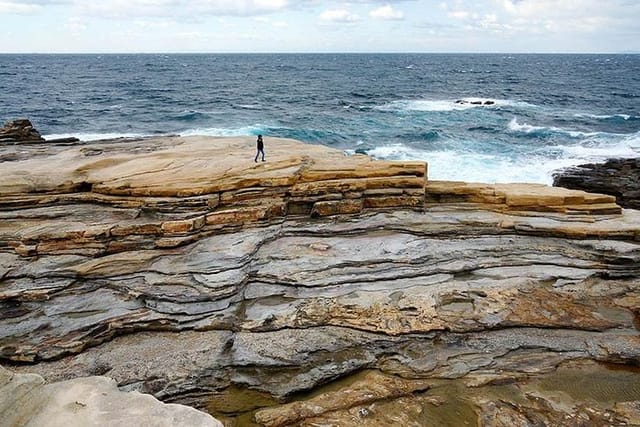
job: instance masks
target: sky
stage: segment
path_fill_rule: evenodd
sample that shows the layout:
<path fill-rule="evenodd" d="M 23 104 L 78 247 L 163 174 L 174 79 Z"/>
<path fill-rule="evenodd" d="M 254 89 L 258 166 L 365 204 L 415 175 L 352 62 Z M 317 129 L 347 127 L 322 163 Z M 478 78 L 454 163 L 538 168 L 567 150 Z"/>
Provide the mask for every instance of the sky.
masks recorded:
<path fill-rule="evenodd" d="M 0 0 L 0 53 L 30 53 L 223 52 L 494 52 L 587 53 L 640 52 L 640 0 L 353 0 L 348 2 L 324 0 Z"/>

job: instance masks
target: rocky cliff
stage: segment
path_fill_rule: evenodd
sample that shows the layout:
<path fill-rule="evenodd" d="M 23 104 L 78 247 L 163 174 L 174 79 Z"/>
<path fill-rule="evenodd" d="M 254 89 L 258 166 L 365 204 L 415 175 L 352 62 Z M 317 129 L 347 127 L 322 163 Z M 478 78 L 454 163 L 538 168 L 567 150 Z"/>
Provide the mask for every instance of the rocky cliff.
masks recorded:
<path fill-rule="evenodd" d="M 71 145 L 43 144 L 4 147 L 0 183 L 0 358 L 17 371 L 36 372 L 51 382 L 90 375 L 109 375 L 125 390 L 148 391 L 163 401 L 193 405 L 239 425 L 346 425 L 449 424 L 510 425 L 632 423 L 639 418 L 640 374 L 632 367 L 640 363 L 640 211 L 620 209 L 613 196 L 528 184 L 497 185 L 428 181 L 425 163 L 373 161 L 365 156 L 346 157 L 339 151 L 283 139 L 266 139 L 267 163 L 253 164 L 253 138 L 165 138 Z M 596 384 L 580 387 L 576 378 L 598 378 Z M 598 400 L 599 393 L 614 387 L 617 392 Z"/>

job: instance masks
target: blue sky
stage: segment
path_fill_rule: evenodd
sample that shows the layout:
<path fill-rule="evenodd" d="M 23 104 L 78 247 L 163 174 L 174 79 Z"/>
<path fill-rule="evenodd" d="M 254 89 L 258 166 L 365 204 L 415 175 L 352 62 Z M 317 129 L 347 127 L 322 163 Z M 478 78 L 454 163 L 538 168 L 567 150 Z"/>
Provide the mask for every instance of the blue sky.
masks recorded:
<path fill-rule="evenodd" d="M 383 1 L 371 0 L 335 1 L 313 0 L 0 0 L 0 52 L 73 52 L 77 53 L 136 52 L 631 52 L 640 52 L 640 0 L 393 0 Z"/>

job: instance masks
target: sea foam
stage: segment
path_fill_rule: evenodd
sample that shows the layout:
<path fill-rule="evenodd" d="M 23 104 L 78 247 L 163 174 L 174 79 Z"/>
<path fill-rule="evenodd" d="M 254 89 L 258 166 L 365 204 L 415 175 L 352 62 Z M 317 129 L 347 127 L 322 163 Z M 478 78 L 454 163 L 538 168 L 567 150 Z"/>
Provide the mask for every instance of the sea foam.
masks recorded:
<path fill-rule="evenodd" d="M 61 133 L 59 134 L 48 134 L 42 136 L 47 140 L 59 139 L 66 138 L 70 138 L 74 137 L 79 139 L 81 141 L 94 141 L 111 139 L 126 138 L 137 138 L 145 136 L 145 135 L 134 133 Z"/>
<path fill-rule="evenodd" d="M 551 127 L 530 125 L 526 123 L 519 123 L 517 118 L 513 117 L 507 126 L 508 131 L 515 133 L 530 134 L 528 135 L 540 136 L 552 134 L 563 134 L 575 138 L 582 138 L 591 137 L 601 134 L 598 132 L 585 132 L 555 127 Z"/>
<path fill-rule="evenodd" d="M 438 100 L 397 100 L 374 108 L 381 111 L 412 111 L 435 112 L 461 111 L 476 108 L 491 108 L 509 106 L 526 108 L 534 107 L 534 105 L 521 101 L 485 98 L 458 98 L 460 99 Z"/>

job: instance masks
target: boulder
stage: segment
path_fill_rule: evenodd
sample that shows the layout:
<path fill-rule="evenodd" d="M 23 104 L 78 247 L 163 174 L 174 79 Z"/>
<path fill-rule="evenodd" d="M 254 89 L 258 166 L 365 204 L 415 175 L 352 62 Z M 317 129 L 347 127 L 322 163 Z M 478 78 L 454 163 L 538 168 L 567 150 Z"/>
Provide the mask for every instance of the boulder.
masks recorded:
<path fill-rule="evenodd" d="M 625 208 L 640 209 L 640 158 L 632 158 L 628 159 L 610 159 L 603 163 L 585 164 L 555 172 L 553 186 L 582 190 L 590 192 L 607 194 L 615 197 L 618 204 Z"/>
<path fill-rule="evenodd" d="M 179 426 L 192 427 L 222 427 L 221 423 L 211 416 L 192 408 L 177 404 L 165 404 L 149 395 L 133 392 L 124 392 L 117 389 L 115 381 L 109 378 L 96 376 L 48 384 L 41 376 L 34 374 L 16 374 L 0 367 L 0 412 L 2 419 L 0 423 L 3 427 L 90 427 L 126 425 L 131 426 L 175 427 Z"/>
<path fill-rule="evenodd" d="M 0 129 L 0 142 L 44 142 L 44 139 L 28 119 L 19 119 L 5 123 L 4 127 Z"/>

